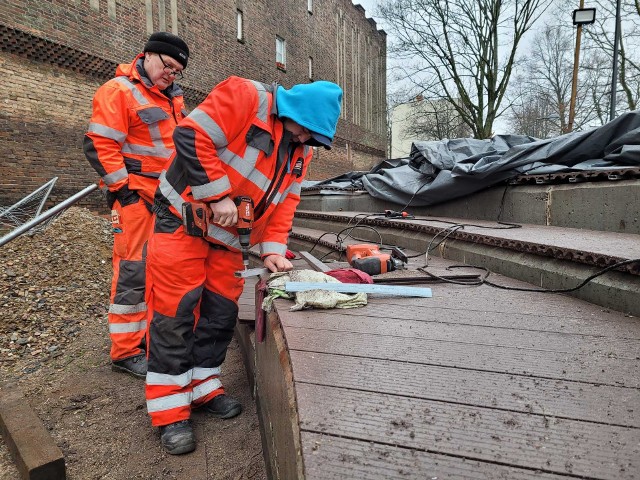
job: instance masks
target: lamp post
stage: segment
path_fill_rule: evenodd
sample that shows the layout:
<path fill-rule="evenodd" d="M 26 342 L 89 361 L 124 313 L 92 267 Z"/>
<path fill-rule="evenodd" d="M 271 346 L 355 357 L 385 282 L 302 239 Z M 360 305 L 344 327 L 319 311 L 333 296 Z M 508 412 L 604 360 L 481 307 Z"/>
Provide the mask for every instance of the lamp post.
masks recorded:
<path fill-rule="evenodd" d="M 575 114 L 575 107 L 577 92 L 577 83 L 580 49 L 582 26 L 586 24 L 591 24 L 595 22 L 595 8 L 584 8 L 584 0 L 580 0 L 580 8 L 573 11 L 573 24 L 577 25 L 576 40 L 576 44 L 574 56 L 573 78 L 572 85 L 572 91 L 570 101 L 569 117 L 566 131 L 570 133 L 573 129 L 573 126 Z"/>
<path fill-rule="evenodd" d="M 621 20 L 621 0 L 617 0 L 616 10 L 614 46 L 613 57 L 613 67 L 610 102 L 610 116 L 609 120 L 611 121 L 615 118 L 616 98 L 616 90 L 618 70 L 618 53 L 620 36 Z"/>

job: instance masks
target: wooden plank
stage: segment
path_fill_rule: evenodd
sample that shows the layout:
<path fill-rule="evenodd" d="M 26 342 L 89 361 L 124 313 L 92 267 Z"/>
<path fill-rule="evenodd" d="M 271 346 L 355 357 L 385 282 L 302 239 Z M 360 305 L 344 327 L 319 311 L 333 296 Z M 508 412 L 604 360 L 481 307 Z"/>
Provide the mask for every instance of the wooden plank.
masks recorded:
<path fill-rule="evenodd" d="M 637 319 L 627 317 L 619 313 L 614 314 L 602 312 L 602 316 L 586 311 L 583 316 L 578 316 L 574 311 L 572 316 L 566 316 L 561 312 L 553 311 L 544 313 L 529 311 L 525 304 L 519 311 L 503 312 L 488 309 L 483 309 L 481 305 L 474 309 L 470 308 L 440 307 L 431 305 L 433 298 L 429 300 L 429 304 L 392 304 L 393 297 L 389 297 L 386 302 L 379 299 L 370 298 L 366 307 L 341 310 L 340 315 L 363 315 L 380 318 L 411 318 L 415 320 L 506 328 L 519 329 L 529 331 L 542 331 L 601 336 L 620 338 L 640 339 L 640 323 Z M 323 313 L 318 310 L 309 310 L 305 313 L 311 317 Z M 406 297 L 406 301 L 412 300 Z"/>
<path fill-rule="evenodd" d="M 338 292 L 343 293 L 362 293 L 382 295 L 392 295 L 405 297 L 431 297 L 431 289 L 414 287 L 386 285 L 361 284 L 339 283 L 305 282 L 285 282 L 285 290 L 288 292 L 299 292 L 318 289 Z"/>
<path fill-rule="evenodd" d="M 255 358 L 255 336 L 252 326 L 238 322 L 234 329 L 234 336 L 238 342 L 246 372 L 250 389 L 253 395 L 255 391 L 255 373 L 256 369 Z"/>
<path fill-rule="evenodd" d="M 586 354 L 593 354 L 619 358 L 636 359 L 640 351 L 640 340 L 611 338 L 600 336 L 592 336 L 550 332 L 527 331 L 505 328 L 496 328 L 487 326 L 461 325 L 396 318 L 392 311 L 389 318 L 373 318 L 363 315 L 350 315 L 347 322 L 334 312 L 320 311 L 313 315 L 312 320 L 298 315 L 284 315 L 280 318 L 285 326 L 347 332 L 364 333 L 411 338 L 419 338 L 485 345 L 503 346 L 546 351 Z"/>
<path fill-rule="evenodd" d="M 376 480 L 439 479 L 449 478 L 461 480 L 567 480 L 566 476 L 543 473 L 538 470 L 531 470 L 431 453 L 423 449 L 408 449 L 387 445 L 307 432 L 301 433 L 305 463 L 305 480 L 342 480 L 347 479 Z"/>
<path fill-rule="evenodd" d="M 465 309 L 475 311 L 514 313 L 544 315 L 575 318 L 581 318 L 593 315 L 614 319 L 625 318 L 624 314 L 571 297 L 550 294 L 517 292 L 498 290 L 487 286 L 431 285 L 433 296 L 429 303 L 429 307 L 436 308 Z M 391 299 L 377 299 L 384 302 L 388 305 L 419 306 L 425 302 L 420 299 L 410 299 L 390 298 Z M 530 288 L 530 284 L 522 284 Z"/>
<path fill-rule="evenodd" d="M 256 401 L 260 418 L 264 458 L 271 478 L 293 479 L 302 477 L 302 462 L 297 410 L 293 380 L 293 374 L 287 353 L 287 347 L 280 324 L 274 311 L 267 316 L 266 341 L 254 343 L 256 364 L 255 383 Z"/>
<path fill-rule="evenodd" d="M 423 339 L 412 339 L 365 334 L 324 331 L 320 334 L 315 330 L 288 327 L 285 333 L 290 350 L 298 350 L 413 362 L 414 363 L 456 367 L 468 369 L 504 373 L 528 375 L 542 378 L 579 381 L 605 385 L 622 386 L 633 388 L 640 388 L 640 379 L 637 373 L 640 367 L 640 360 L 617 359 L 593 355 L 582 355 L 540 351 L 498 346 L 480 346 L 455 342 L 435 341 Z"/>
<path fill-rule="evenodd" d="M 251 323 L 255 322 L 255 286 L 258 281 L 254 277 L 249 279 L 246 279 L 243 291 L 238 302 L 239 311 L 238 318 L 240 322 Z"/>
<path fill-rule="evenodd" d="M 0 429 L 7 445 L 14 459 L 22 478 L 31 480 L 58 479 L 64 480 L 66 476 L 66 470 L 64 457 L 60 449 L 35 413 L 15 385 L 3 385 L 0 391 Z"/>
<path fill-rule="evenodd" d="M 422 450 L 480 461 L 493 462 L 552 473 L 614 480 L 633 479 L 640 470 L 640 456 L 638 452 L 640 430 L 607 425 L 545 417 L 410 398 L 305 384 L 296 384 L 301 428 L 308 432 L 328 434 L 406 448 Z"/>
<path fill-rule="evenodd" d="M 333 269 L 315 257 L 307 251 L 300 251 L 299 253 L 302 258 L 306 260 L 309 265 L 315 270 L 321 272 L 325 272 Z"/>
<path fill-rule="evenodd" d="M 599 386 L 568 381 L 549 380 L 520 375 L 505 374 L 384 360 L 295 351 L 291 351 L 290 355 L 297 382 L 357 389 L 363 391 L 378 392 L 434 400 L 555 417 L 568 418 L 624 426 L 640 428 L 640 390 L 636 389 L 608 386 Z"/>

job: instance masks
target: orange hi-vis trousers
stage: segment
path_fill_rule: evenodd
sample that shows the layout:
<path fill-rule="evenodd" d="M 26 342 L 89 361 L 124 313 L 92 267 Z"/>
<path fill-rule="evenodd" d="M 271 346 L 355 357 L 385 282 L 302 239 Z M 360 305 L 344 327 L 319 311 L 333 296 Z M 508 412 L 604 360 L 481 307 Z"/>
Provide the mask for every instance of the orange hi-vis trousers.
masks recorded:
<path fill-rule="evenodd" d="M 108 320 L 111 343 L 111 359 L 115 361 L 134 356 L 142 352 L 141 347 L 146 330 L 147 307 L 145 301 L 145 267 L 146 243 L 153 228 L 153 216 L 143 200 L 139 199 L 136 203 L 123 205 L 117 199 L 113 205 L 111 215 L 114 239 L 112 262 L 113 272 Z"/>
<path fill-rule="evenodd" d="M 153 426 L 161 426 L 190 418 L 191 407 L 197 407 L 225 392 L 218 375 L 234 330 L 238 312 L 238 302 L 245 280 L 234 277 L 234 272 L 243 268 L 241 254 L 217 247 L 203 239 L 186 235 L 181 225 L 173 232 L 160 233 L 156 222 L 156 231 L 149 239 L 147 265 L 147 301 L 150 319 L 147 335 L 148 370 L 146 380 L 147 410 L 151 417 Z"/>

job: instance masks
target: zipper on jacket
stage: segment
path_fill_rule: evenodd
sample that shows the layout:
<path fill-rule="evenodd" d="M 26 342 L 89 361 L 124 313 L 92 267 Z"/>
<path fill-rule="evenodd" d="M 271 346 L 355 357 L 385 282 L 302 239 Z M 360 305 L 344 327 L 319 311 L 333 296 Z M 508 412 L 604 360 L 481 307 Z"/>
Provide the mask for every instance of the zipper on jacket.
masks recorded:
<path fill-rule="evenodd" d="M 285 130 L 278 149 L 275 172 L 274 170 L 274 176 L 268 188 L 254 210 L 254 213 L 256 220 L 262 216 L 272 201 L 275 195 L 278 191 L 284 179 L 286 172 L 287 161 L 291 155 L 289 151 L 290 141 L 292 134 Z"/>

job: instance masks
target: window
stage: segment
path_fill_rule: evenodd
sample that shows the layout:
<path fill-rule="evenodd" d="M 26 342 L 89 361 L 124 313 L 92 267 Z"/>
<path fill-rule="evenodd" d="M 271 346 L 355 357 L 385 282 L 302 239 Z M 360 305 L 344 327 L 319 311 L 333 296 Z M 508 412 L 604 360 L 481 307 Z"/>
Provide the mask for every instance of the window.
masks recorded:
<path fill-rule="evenodd" d="M 313 13 L 313 0 L 307 0 L 307 8 L 309 13 Z"/>
<path fill-rule="evenodd" d="M 276 65 L 279 69 L 286 70 L 286 41 L 282 38 L 276 35 Z"/>
<path fill-rule="evenodd" d="M 313 59 L 314 58 L 310 57 L 308 59 L 308 76 L 311 81 L 313 78 Z"/>
<path fill-rule="evenodd" d="M 242 10 L 237 10 L 237 40 L 240 42 L 244 42 L 243 25 L 243 14 Z"/>

